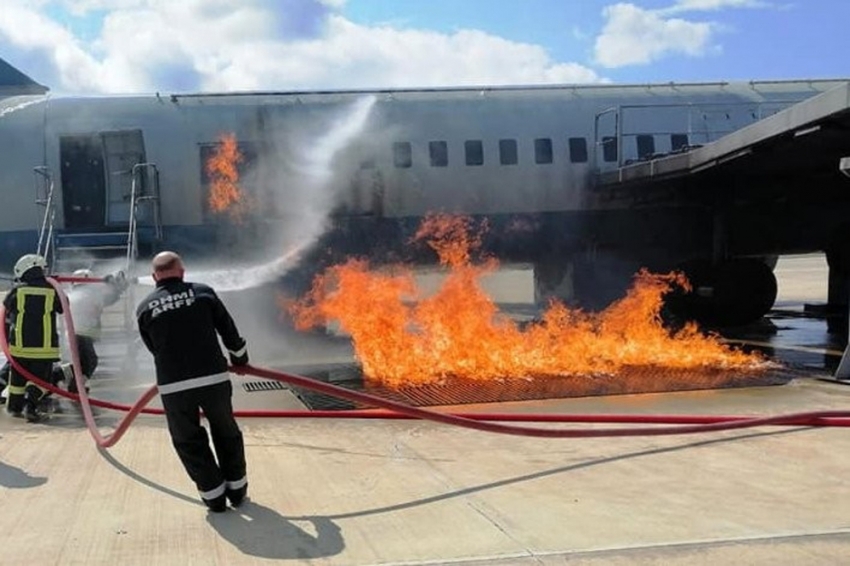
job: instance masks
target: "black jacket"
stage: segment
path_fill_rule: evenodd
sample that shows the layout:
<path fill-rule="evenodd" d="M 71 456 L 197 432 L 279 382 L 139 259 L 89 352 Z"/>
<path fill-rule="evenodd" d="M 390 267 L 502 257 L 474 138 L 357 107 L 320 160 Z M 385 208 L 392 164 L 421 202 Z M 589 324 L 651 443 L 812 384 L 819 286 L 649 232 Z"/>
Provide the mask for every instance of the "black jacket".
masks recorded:
<path fill-rule="evenodd" d="M 59 342 L 56 326 L 56 315 L 63 312 L 62 306 L 54 288 L 42 275 L 37 277 L 28 278 L 14 286 L 7 294 L 3 302 L 6 312 L 4 323 L 11 354 L 16 357 L 27 359 L 56 360 L 60 359 Z"/>
<path fill-rule="evenodd" d="M 204 284 L 183 282 L 179 277 L 158 281 L 156 289 L 139 304 L 136 314 L 140 333 L 145 344 L 154 356 L 157 381 L 161 395 L 212 384 L 229 379 L 227 373 L 228 363 L 222 353 L 217 334 L 221 336 L 223 343 L 231 355 L 237 357 L 246 355 L 246 344 L 226 308 L 212 288 Z"/>

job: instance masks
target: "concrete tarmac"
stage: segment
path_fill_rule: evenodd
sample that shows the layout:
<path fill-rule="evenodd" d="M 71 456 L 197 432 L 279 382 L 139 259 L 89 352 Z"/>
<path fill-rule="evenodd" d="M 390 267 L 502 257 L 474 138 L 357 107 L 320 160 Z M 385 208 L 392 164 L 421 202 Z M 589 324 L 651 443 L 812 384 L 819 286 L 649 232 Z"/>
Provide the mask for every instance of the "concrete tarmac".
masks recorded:
<path fill-rule="evenodd" d="M 35 426 L 0 414 L 0 564 L 72 564 L 215 565 L 280 563 L 341 565 L 496 564 L 845 564 L 850 550 L 850 440 L 845 428 L 769 427 L 676 436 L 569 439 L 543 439 L 492 434 L 424 421 L 242 418 L 249 469 L 249 501 L 220 515 L 206 512 L 175 454 L 161 416 L 142 416 L 111 450 L 97 449 L 76 408 L 63 402 L 65 412 Z M 850 387 L 818 379 L 829 375 L 839 353 L 823 322 L 794 315 L 807 303 L 825 301 L 826 270 L 819 255 L 781 259 L 777 271 L 780 281 L 779 313 L 739 340 L 768 344 L 776 358 L 804 372 L 784 386 L 521 402 L 454 407 L 466 411 L 546 413 L 725 414 L 761 415 L 820 410 L 850 410 Z M 104 373 L 92 381 L 92 396 L 130 403 L 153 381 L 146 353 L 131 376 L 118 370 L 118 345 L 105 344 Z M 346 341 L 313 338 L 297 339 L 281 348 L 290 364 L 351 359 Z M 236 408 L 301 408 L 300 400 L 287 390 L 248 394 L 240 377 L 234 378 Z M 527 276 L 512 272 L 492 291 L 501 300 L 514 305 Z M 122 414 L 99 409 L 97 419 L 103 433 L 108 433 Z M 535 425 L 597 427 L 608 425 Z"/>

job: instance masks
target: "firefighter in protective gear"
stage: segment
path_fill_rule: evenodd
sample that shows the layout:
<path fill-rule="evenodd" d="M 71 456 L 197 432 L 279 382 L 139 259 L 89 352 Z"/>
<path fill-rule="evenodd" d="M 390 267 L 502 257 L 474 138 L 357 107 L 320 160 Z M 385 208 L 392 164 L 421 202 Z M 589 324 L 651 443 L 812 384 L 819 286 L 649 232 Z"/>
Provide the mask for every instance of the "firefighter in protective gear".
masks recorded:
<path fill-rule="evenodd" d="M 98 366 L 99 360 L 95 346 L 101 334 L 101 321 L 104 309 L 118 301 L 128 284 L 123 272 L 119 271 L 116 275 L 106 275 L 101 282 L 84 283 L 80 282 L 73 283 L 68 295 L 76 335 L 80 365 L 85 381 L 89 380 Z M 77 393 L 77 387 L 71 364 L 63 364 L 62 369 L 68 382 L 68 390 Z M 90 269 L 79 269 L 73 272 L 73 276 L 79 278 L 94 278 Z"/>
<path fill-rule="evenodd" d="M 226 308 L 213 289 L 205 284 L 183 282 L 184 270 L 181 258 L 175 252 L 162 252 L 153 258 L 153 276 L 157 288 L 139 304 L 136 313 L 141 339 L 154 356 L 157 383 L 173 444 L 188 474 L 195 484 L 204 503 L 214 512 L 225 512 L 227 499 L 235 507 L 243 501 L 247 492 L 246 465 L 242 433 L 234 417 L 231 400 L 232 390 L 227 361 L 222 353 L 219 336 L 227 349 L 232 365 L 248 364 L 247 346 Z M 209 422 L 215 455 L 211 449 L 206 429 L 200 423 L 200 409 Z"/>
<path fill-rule="evenodd" d="M 14 275 L 17 282 L 3 299 L 6 315 L 4 322 L 10 354 L 24 369 L 47 382 L 51 382 L 53 364 L 59 360 L 59 342 L 56 326 L 56 315 L 63 312 L 61 303 L 53 286 L 46 280 L 45 271 L 47 265 L 43 257 L 35 254 L 28 254 L 21 257 L 14 266 Z M 39 404 L 45 392 L 12 367 L 10 371 L 7 406 L 7 411 L 14 416 L 23 416 L 30 422 L 42 421 L 43 415 L 39 409 Z"/>

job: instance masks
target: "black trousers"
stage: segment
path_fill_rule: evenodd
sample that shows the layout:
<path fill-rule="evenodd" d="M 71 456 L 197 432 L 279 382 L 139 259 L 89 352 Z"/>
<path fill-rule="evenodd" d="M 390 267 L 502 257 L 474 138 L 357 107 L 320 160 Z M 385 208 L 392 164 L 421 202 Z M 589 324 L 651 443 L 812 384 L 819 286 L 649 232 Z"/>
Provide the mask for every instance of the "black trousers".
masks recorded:
<path fill-rule="evenodd" d="M 232 395 L 232 383 L 228 382 L 162 395 L 162 401 L 173 445 L 187 472 L 204 499 L 214 499 L 224 488 L 225 482 L 238 482 L 246 477 L 246 465 L 243 436 L 233 415 L 231 399 Z M 200 410 L 208 420 L 215 455 L 211 449 L 206 429 L 200 423 Z"/>
<path fill-rule="evenodd" d="M 94 341 L 92 337 L 82 335 L 78 335 L 77 338 L 78 351 L 81 369 L 83 373 L 87 378 L 91 378 L 98 365 L 99 361 L 94 345 Z"/>
<path fill-rule="evenodd" d="M 13 367 L 11 367 L 7 406 L 9 411 L 17 413 L 23 410 L 25 403 L 37 404 L 45 392 L 39 387 L 29 381 Z M 52 384 L 52 372 L 54 360 L 16 358 L 17 362 L 34 376 Z"/>

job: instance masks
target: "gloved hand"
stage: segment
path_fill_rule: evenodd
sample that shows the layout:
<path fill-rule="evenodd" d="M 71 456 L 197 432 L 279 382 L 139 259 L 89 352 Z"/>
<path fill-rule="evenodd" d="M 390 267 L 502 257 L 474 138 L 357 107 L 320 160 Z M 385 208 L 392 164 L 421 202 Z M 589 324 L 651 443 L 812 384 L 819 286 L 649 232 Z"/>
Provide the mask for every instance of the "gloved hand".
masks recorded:
<path fill-rule="evenodd" d="M 247 346 L 246 342 L 244 338 L 240 338 L 241 345 L 238 349 L 232 350 L 228 347 L 228 352 L 231 365 L 236 366 L 243 366 L 248 364 L 248 357 Z"/>
<path fill-rule="evenodd" d="M 115 283 L 116 287 L 120 289 L 121 291 L 125 290 L 129 286 L 129 282 L 126 277 L 125 273 L 122 271 L 118 271 L 115 275 Z"/>
<path fill-rule="evenodd" d="M 236 366 L 241 366 L 248 365 L 249 361 L 247 349 L 244 354 L 240 356 L 237 356 L 231 353 L 229 355 L 231 365 Z"/>
<path fill-rule="evenodd" d="M 129 285 L 125 275 L 123 271 L 119 271 L 114 274 L 108 274 L 104 276 L 103 280 L 106 284 L 110 285 L 123 292 Z"/>

